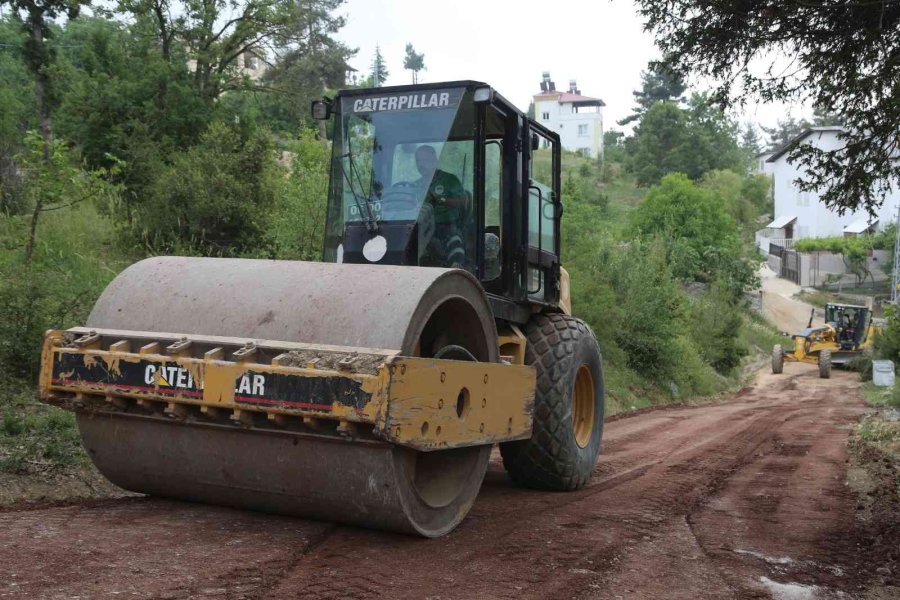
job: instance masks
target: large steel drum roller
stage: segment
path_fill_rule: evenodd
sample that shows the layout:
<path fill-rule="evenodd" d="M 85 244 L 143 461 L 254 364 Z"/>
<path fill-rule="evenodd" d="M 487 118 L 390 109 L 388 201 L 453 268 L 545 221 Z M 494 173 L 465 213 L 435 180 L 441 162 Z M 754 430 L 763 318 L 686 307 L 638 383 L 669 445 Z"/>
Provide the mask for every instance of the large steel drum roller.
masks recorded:
<path fill-rule="evenodd" d="M 486 445 L 431 452 L 419 452 L 377 440 L 348 441 L 336 436 L 297 436 L 259 428 L 243 429 L 138 417 L 80 412 L 77 421 L 90 456 L 104 475 L 119 486 L 136 492 L 289 514 L 433 536 L 448 532 L 464 517 L 476 496 L 486 469 L 491 446 Z M 458 358 L 488 362 L 498 362 L 497 335 L 488 300 L 473 276 L 459 270 L 234 259 L 159 257 L 140 261 L 123 272 L 107 287 L 88 319 L 87 326 L 115 330 L 150 331 L 395 350 L 406 356 L 440 356 L 449 349 Z"/>

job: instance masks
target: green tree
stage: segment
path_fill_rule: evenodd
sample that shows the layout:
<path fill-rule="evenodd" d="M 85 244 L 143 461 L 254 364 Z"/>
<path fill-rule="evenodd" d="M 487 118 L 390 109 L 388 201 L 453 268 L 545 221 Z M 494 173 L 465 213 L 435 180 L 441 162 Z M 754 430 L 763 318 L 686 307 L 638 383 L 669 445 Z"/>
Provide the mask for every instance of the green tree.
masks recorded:
<path fill-rule="evenodd" d="M 778 119 L 775 126 L 771 127 L 761 126 L 762 130 L 766 133 L 769 138 L 769 150 L 777 150 L 791 142 L 796 137 L 811 126 L 811 125 L 806 119 L 797 120 L 793 116 L 789 115 L 784 119 Z"/>
<path fill-rule="evenodd" d="M 307 54 L 335 41 L 329 35 L 343 24 L 343 20 L 331 14 L 343 2 L 336 0 L 317 0 L 298 2 L 291 0 L 235 0 L 231 2 L 211 2 L 204 0 L 119 0 L 118 11 L 145 25 L 155 38 L 155 46 L 166 63 L 185 62 L 185 53 L 190 66 L 192 84 L 196 92 L 210 104 L 214 103 L 223 92 L 255 85 L 249 76 L 242 74 L 241 68 L 246 66 L 246 60 L 272 61 L 282 54 L 294 53 Z M 158 92 L 160 99 L 166 96 L 166 79 L 161 79 Z"/>
<path fill-rule="evenodd" d="M 734 219 L 722 209 L 723 199 L 709 190 L 697 186 L 682 173 L 666 175 L 659 184 L 650 188 L 642 203 L 631 213 L 630 222 L 633 233 L 642 236 L 660 236 L 666 243 L 668 260 L 674 275 L 684 281 L 719 281 L 736 296 L 754 283 L 754 270 L 744 256 L 738 227 Z"/>
<path fill-rule="evenodd" d="M 77 17 L 86 0 L 1 0 L 0 5 L 9 4 L 13 9 L 13 18 L 18 19 L 22 28 L 28 35 L 24 47 L 24 59 L 27 67 L 34 79 L 34 92 L 38 115 L 40 132 L 43 140 L 43 159 L 49 163 L 53 154 L 53 137 L 51 119 L 51 113 L 57 102 L 57 95 L 52 85 L 51 70 L 55 60 L 56 51 L 47 42 L 52 32 L 51 22 L 62 15 L 71 20 Z M 26 267 L 30 266 L 33 253 L 39 217 L 45 209 L 45 198 L 39 195 L 34 198 L 28 240 L 25 251 L 25 259 Z"/>
<path fill-rule="evenodd" d="M 748 159 L 752 159 L 761 153 L 763 148 L 762 143 L 756 125 L 748 121 L 741 130 L 740 135 L 740 148 L 747 154 Z"/>
<path fill-rule="evenodd" d="M 285 147 L 285 156 L 289 162 L 289 175 L 283 182 L 277 198 L 271 222 L 271 250 L 268 254 L 273 258 L 300 260 L 320 260 L 323 247 L 327 197 L 329 180 L 328 167 L 330 160 L 330 147 L 324 140 L 316 139 L 313 130 L 304 129 L 297 140 L 287 143 Z"/>
<path fill-rule="evenodd" d="M 240 94 L 239 101 L 244 105 L 236 109 L 236 113 L 246 115 L 251 106 L 256 108 L 255 113 L 259 121 L 275 131 L 288 133 L 291 138 L 296 137 L 303 127 L 319 127 L 321 138 L 326 136 L 325 121 L 313 122 L 309 112 L 310 101 L 320 98 L 326 91 L 342 87 L 346 84 L 347 62 L 356 52 L 334 37 L 345 24 L 345 18 L 336 13 L 345 0 L 308 0 L 298 4 L 298 13 L 288 26 L 301 31 L 292 36 L 293 41 L 278 51 L 278 57 L 264 73 L 260 84 L 230 95 L 233 99 Z"/>
<path fill-rule="evenodd" d="M 714 170 L 706 173 L 700 181 L 699 187 L 712 193 L 735 221 L 745 228 L 750 229 L 757 227 L 757 218 L 768 211 L 769 203 L 770 179 L 764 175 L 758 174 L 741 175 L 732 170 Z"/>
<path fill-rule="evenodd" d="M 608 162 L 613 162 L 622 163 L 625 157 L 625 133 L 614 129 L 604 130 L 603 139 L 603 152 L 604 160 Z"/>
<path fill-rule="evenodd" d="M 375 54 L 372 60 L 371 67 L 371 73 L 368 79 L 368 87 L 381 87 L 386 81 L 389 75 L 385 61 L 378 45 L 376 45 Z"/>
<path fill-rule="evenodd" d="M 636 104 L 631 115 L 619 121 L 619 125 L 624 125 L 640 120 L 647 111 L 657 102 L 673 102 L 677 103 L 683 100 L 683 95 L 687 87 L 682 77 L 659 62 L 655 61 L 649 64 L 647 69 L 641 73 L 641 89 L 633 92 Z"/>
<path fill-rule="evenodd" d="M 703 2 L 696 0 L 639 0 L 640 12 L 672 70 L 680 74 L 692 73 L 717 83 L 714 96 L 719 103 L 740 105 L 749 98 L 789 102 L 803 99 L 842 117 L 844 128 L 841 147 L 829 151 L 804 143 L 791 149 L 789 156 L 804 172 L 799 184 L 801 191 L 819 191 L 824 204 L 838 212 L 877 208 L 900 179 L 900 163 L 897 159 L 897 132 L 900 128 L 897 67 L 900 62 L 900 5 L 896 2 L 809 2 L 805 0 L 760 0 L 752 2 Z M 784 56 L 791 57 L 790 68 L 785 68 L 780 62 Z"/>
<path fill-rule="evenodd" d="M 414 84 L 418 83 L 418 73 L 426 68 L 424 61 L 424 53 L 416 53 L 411 43 L 406 43 L 405 54 L 403 65 L 405 69 L 411 71 L 412 75 L 412 83 Z"/>
<path fill-rule="evenodd" d="M 0 350 L 0 368 L 5 374 L 32 377 L 36 375 L 40 344 L 44 332 L 51 327 L 75 325 L 69 318 L 73 315 L 85 316 L 98 292 L 96 282 L 106 276 L 91 269 L 83 269 L 83 264 L 94 259 L 83 254 L 84 248 L 72 249 L 73 241 L 81 237 L 76 214 L 86 214 L 92 223 L 102 218 L 94 207 L 116 202 L 121 188 L 109 183 L 110 172 L 84 170 L 77 155 L 60 137 L 54 137 L 48 145 L 38 131 L 28 131 L 21 142 L 22 150 L 15 158 L 21 177 L 22 200 L 28 212 L 18 215 L 0 214 Z M 53 231 L 46 224 L 54 220 L 66 219 L 66 229 Z M 100 248 L 93 247 L 93 251 L 99 254 Z"/>
<path fill-rule="evenodd" d="M 671 102 L 657 102 L 643 116 L 639 127 L 631 143 L 627 146 L 629 154 L 627 166 L 635 175 L 637 182 L 642 185 L 651 185 L 660 181 L 665 174 L 672 172 L 683 172 L 696 171 L 690 167 L 690 155 L 694 150 L 691 146 L 691 137 L 689 133 L 686 112 Z"/>
<path fill-rule="evenodd" d="M 709 170 L 718 169 L 732 169 L 743 171 L 746 160 L 736 141 L 737 129 L 735 124 L 721 111 L 710 105 L 706 96 L 694 94 L 687 108 L 683 109 L 671 102 L 657 102 L 644 114 L 630 144 L 626 145 L 628 153 L 628 168 L 634 173 L 639 184 L 650 185 L 658 183 L 666 173 L 681 172 L 696 180 Z"/>
<path fill-rule="evenodd" d="M 277 193 L 280 173 L 276 166 L 271 137 L 266 132 L 254 128 L 246 129 L 214 122 L 201 137 L 200 143 L 174 155 L 168 164 L 161 165 L 153 180 L 144 189 L 144 196 L 140 201 L 119 207 L 128 217 L 128 234 L 141 240 L 154 252 L 179 251 L 197 252 L 206 255 L 232 255 L 257 251 L 264 243 Z"/>
<path fill-rule="evenodd" d="M 813 125 L 818 126 L 832 126 L 843 125 L 844 119 L 839 114 L 821 106 L 815 106 L 813 113 Z"/>
<path fill-rule="evenodd" d="M 22 143 L 26 130 L 37 128 L 38 124 L 36 104 L 34 100 L 33 78 L 25 67 L 23 56 L 27 37 L 20 24 L 11 17 L 0 18 L 0 39 L 5 40 L 0 46 L 0 213 L 16 214 L 25 210 L 25 206 L 21 186 L 22 177 L 14 157 L 22 150 Z"/>

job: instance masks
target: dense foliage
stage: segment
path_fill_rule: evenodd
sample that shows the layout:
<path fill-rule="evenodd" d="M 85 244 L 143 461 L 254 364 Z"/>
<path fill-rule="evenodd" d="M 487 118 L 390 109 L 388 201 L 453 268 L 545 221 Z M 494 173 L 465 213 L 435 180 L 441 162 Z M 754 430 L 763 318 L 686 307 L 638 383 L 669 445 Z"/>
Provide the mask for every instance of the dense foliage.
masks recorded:
<path fill-rule="evenodd" d="M 758 0 L 750 2 L 713 2 L 701 0 L 639 0 L 640 11 L 664 54 L 666 65 L 677 74 L 691 73 L 719 83 L 714 97 L 722 104 L 739 104 L 749 98 L 790 102 L 806 99 L 825 113 L 839 116 L 846 129 L 841 150 L 826 151 L 801 143 L 789 154 L 807 171 L 801 189 L 823 191 L 822 199 L 828 206 L 841 211 L 878 207 L 887 191 L 900 180 L 897 131 L 900 126 L 900 79 L 897 68 L 900 63 L 900 2 L 863 2 L 787 0 Z"/>
<path fill-rule="evenodd" d="M 641 185 L 657 184 L 666 173 L 680 172 L 695 180 L 700 178 L 708 171 L 718 169 L 730 169 L 741 171 L 747 163 L 748 157 L 737 142 L 738 126 L 721 111 L 710 104 L 706 96 L 695 94 L 691 98 L 687 106 L 683 107 L 671 101 L 658 101 L 647 108 L 635 129 L 635 134 L 626 144 L 628 156 L 627 165 Z"/>

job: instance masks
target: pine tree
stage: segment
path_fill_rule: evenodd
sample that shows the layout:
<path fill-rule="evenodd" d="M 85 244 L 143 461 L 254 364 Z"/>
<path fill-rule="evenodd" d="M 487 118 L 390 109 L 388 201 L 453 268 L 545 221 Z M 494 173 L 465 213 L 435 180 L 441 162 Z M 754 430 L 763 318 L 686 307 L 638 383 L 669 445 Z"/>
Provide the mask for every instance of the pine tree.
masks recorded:
<path fill-rule="evenodd" d="M 684 93 L 687 87 L 682 77 L 656 62 L 651 62 L 646 70 L 641 73 L 642 89 L 633 91 L 636 104 L 633 114 L 619 121 L 619 125 L 623 125 L 640 120 L 644 113 L 654 104 L 661 101 L 669 101 L 682 102 Z"/>
<path fill-rule="evenodd" d="M 372 87 L 381 87 L 387 79 L 389 75 L 383 56 L 378 45 L 376 45 L 375 55 L 373 59 L 371 67 L 372 71 L 371 77 Z"/>

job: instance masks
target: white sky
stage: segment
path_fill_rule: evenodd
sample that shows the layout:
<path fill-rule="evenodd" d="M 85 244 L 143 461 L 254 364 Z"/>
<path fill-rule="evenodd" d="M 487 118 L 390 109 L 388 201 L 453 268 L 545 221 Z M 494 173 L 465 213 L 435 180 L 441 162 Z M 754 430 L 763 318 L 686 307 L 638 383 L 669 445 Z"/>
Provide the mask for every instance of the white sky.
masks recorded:
<path fill-rule="evenodd" d="M 560 0 L 537 2 L 530 0 L 350 0 L 338 11 L 347 16 L 347 24 L 338 36 L 350 46 L 359 48 L 358 55 L 349 62 L 364 78 L 369 72 L 376 45 L 380 46 L 390 74 L 386 85 L 411 84 L 411 74 L 402 67 L 406 43 L 412 43 L 417 52 L 425 54 L 426 71 L 419 74 L 421 83 L 465 79 L 484 80 L 524 111 L 532 96 L 538 91 L 542 72 L 549 71 L 558 89 L 568 90 L 569 79 L 576 79 L 582 94 L 600 98 L 605 101 L 604 116 L 606 128 L 620 128 L 615 122 L 631 113 L 633 105 L 632 91 L 640 86 L 640 73 L 658 54 L 650 35 L 642 32 L 642 22 L 631 0 Z M 756 121 L 768 126 L 787 115 L 790 107 L 782 105 L 749 105 L 736 116 L 739 121 Z M 810 116 L 811 110 L 798 106 L 789 112 L 795 117 Z"/>

